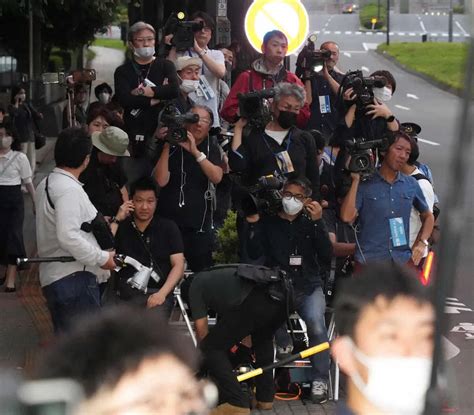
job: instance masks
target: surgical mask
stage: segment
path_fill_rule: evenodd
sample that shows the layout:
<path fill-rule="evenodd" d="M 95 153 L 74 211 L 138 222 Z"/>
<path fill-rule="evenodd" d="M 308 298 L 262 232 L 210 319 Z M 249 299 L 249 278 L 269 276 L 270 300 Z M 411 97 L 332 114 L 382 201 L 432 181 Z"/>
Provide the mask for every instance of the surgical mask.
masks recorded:
<path fill-rule="evenodd" d="M 151 47 L 146 47 L 134 48 L 134 55 L 139 58 L 145 59 L 153 57 L 155 53 L 155 47 L 153 46 L 149 46 Z"/>
<path fill-rule="evenodd" d="M 392 90 L 389 88 L 385 86 L 386 87 L 378 88 L 374 87 L 373 89 L 374 97 L 378 100 L 382 102 L 386 102 L 391 100 L 392 96 Z"/>
<path fill-rule="evenodd" d="M 296 125 L 297 119 L 297 114 L 292 112 L 286 111 L 280 111 L 280 112 L 277 119 L 278 124 L 284 129 L 289 129 L 294 126 Z"/>
<path fill-rule="evenodd" d="M 110 98 L 110 94 L 106 92 L 105 92 L 98 94 L 98 99 L 100 103 L 105 104 L 107 104 L 109 102 Z"/>
<path fill-rule="evenodd" d="M 423 357 L 377 357 L 367 356 L 358 349 L 351 340 L 356 359 L 368 369 L 368 382 L 364 382 L 358 373 L 351 374 L 351 379 L 354 384 L 365 397 L 369 401 L 380 410 L 391 415 L 415 415 L 423 413 L 425 402 L 425 395 L 429 386 L 432 364 L 431 359 Z"/>
<path fill-rule="evenodd" d="M 199 80 L 192 80 L 184 79 L 186 80 L 182 80 L 182 82 L 180 86 L 181 91 L 187 94 L 191 93 L 196 91 L 199 85 Z"/>
<path fill-rule="evenodd" d="M 284 212 L 289 215 L 295 215 L 299 213 L 303 208 L 303 202 L 300 201 L 294 197 L 290 197 L 292 198 L 283 198 L 282 200 L 282 204 Z"/>
<path fill-rule="evenodd" d="M 11 147 L 13 139 L 11 136 L 3 136 L 0 140 L 0 148 L 3 149 L 7 149 Z"/>

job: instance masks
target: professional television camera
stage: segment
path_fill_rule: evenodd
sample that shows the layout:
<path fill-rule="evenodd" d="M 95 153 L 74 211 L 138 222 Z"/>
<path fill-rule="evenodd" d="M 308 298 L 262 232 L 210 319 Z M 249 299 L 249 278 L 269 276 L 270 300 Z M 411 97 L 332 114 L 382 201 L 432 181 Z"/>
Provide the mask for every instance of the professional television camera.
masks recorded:
<path fill-rule="evenodd" d="M 78 69 L 71 72 L 67 75 L 63 72 L 45 73 L 42 74 L 42 83 L 45 85 L 54 84 L 58 84 L 62 86 L 66 86 L 67 98 L 67 113 L 68 127 L 76 126 L 74 95 L 74 86 L 78 84 L 88 84 L 90 89 L 91 83 L 96 80 L 96 69 Z"/>
<path fill-rule="evenodd" d="M 273 88 L 249 92 L 245 94 L 238 94 L 239 112 L 241 117 L 247 119 L 248 125 L 252 127 L 260 128 L 264 128 L 267 123 L 271 120 L 271 109 L 269 99 L 275 97 L 275 90 Z"/>
<path fill-rule="evenodd" d="M 178 13 L 172 12 L 165 24 L 163 31 L 164 36 L 171 34 L 173 34 L 172 44 L 178 52 L 181 51 L 186 51 L 194 46 L 194 33 L 200 31 L 203 27 L 203 22 L 185 21 L 184 19 L 185 15 L 181 12 Z"/>
<path fill-rule="evenodd" d="M 187 138 L 187 131 L 184 124 L 191 124 L 199 122 L 199 114 L 189 113 L 181 114 L 177 108 L 172 104 L 168 104 L 159 115 L 159 124 L 168 128 L 168 132 L 164 140 L 173 145 L 180 143 L 186 142 Z"/>
<path fill-rule="evenodd" d="M 348 171 L 361 174 L 363 176 L 369 176 L 373 173 L 375 169 L 374 150 L 386 150 L 388 147 L 388 138 L 384 138 L 380 139 L 370 140 L 360 139 L 346 142 L 346 147 L 348 150 L 348 158 L 345 166 Z"/>
<path fill-rule="evenodd" d="M 281 209 L 282 203 L 282 197 L 280 192 L 286 179 L 277 172 L 275 172 L 271 175 L 263 176 L 258 179 L 256 184 L 247 188 L 248 193 L 242 200 L 242 209 L 246 217 L 256 213 L 274 215 Z"/>
<path fill-rule="evenodd" d="M 322 49 L 323 50 L 315 49 L 315 44 L 317 37 L 314 33 L 307 38 L 307 43 L 298 55 L 296 65 L 296 75 L 301 78 L 305 75 L 305 72 L 310 71 L 310 76 L 318 73 L 322 71 L 324 67 L 325 61 L 331 58 L 331 51 Z"/>
<path fill-rule="evenodd" d="M 369 104 L 373 104 L 374 100 L 373 87 L 380 88 L 386 86 L 387 82 L 385 78 L 380 76 L 364 77 L 361 70 L 356 71 L 351 71 L 346 73 L 341 83 L 340 90 L 341 94 L 350 88 L 353 88 L 354 94 L 357 94 L 356 102 L 357 108 L 363 108 Z"/>

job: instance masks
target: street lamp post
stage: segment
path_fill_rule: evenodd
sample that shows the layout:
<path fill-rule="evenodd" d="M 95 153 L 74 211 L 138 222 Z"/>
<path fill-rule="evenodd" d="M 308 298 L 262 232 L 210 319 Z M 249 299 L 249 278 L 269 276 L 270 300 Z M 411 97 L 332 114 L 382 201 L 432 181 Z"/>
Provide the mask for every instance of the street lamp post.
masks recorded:
<path fill-rule="evenodd" d="M 449 5 L 449 15 L 448 32 L 448 36 L 449 42 L 453 42 L 453 0 L 450 0 Z"/>
<path fill-rule="evenodd" d="M 387 28 L 386 37 L 386 44 L 389 45 L 390 45 L 390 6 L 390 0 L 387 0 L 387 8 L 386 12 L 387 20 L 386 24 Z"/>

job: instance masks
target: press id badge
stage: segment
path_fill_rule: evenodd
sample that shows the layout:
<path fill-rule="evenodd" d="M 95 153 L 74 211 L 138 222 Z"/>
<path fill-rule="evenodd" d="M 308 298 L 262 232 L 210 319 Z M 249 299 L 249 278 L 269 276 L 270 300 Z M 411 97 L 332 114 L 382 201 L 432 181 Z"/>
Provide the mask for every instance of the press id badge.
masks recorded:
<path fill-rule="evenodd" d="M 320 111 L 322 115 L 323 114 L 331 113 L 331 110 L 330 99 L 328 95 L 323 95 L 325 96 L 319 96 Z"/>
<path fill-rule="evenodd" d="M 302 266 L 302 256 L 295 255 L 291 255 L 289 259 L 289 265 L 292 266 Z"/>
<path fill-rule="evenodd" d="M 402 246 L 407 245 L 407 241 L 404 224 L 403 218 L 398 217 L 396 218 L 389 218 L 389 224 L 390 228 L 393 247 L 398 247 Z"/>
<path fill-rule="evenodd" d="M 275 155 L 277 160 L 278 165 L 282 174 L 285 174 L 294 172 L 294 169 L 293 164 L 288 152 L 286 150 L 281 152 L 280 152 Z"/>
<path fill-rule="evenodd" d="M 199 97 L 203 97 L 205 100 L 209 100 L 215 97 L 215 94 L 212 88 L 204 75 L 200 75 L 199 83 L 198 87 L 196 91 L 196 95 Z"/>

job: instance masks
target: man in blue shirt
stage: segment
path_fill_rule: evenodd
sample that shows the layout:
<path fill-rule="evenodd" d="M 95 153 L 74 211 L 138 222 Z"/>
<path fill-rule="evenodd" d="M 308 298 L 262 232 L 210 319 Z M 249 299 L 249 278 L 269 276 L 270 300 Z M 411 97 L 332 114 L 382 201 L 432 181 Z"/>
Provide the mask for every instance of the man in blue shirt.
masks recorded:
<path fill-rule="evenodd" d="M 399 172 L 407 161 L 411 151 L 411 138 L 404 133 L 397 132 L 390 141 L 388 150 L 380 167 L 371 178 L 361 183 L 359 174 L 351 173 L 352 183 L 350 189 L 341 206 L 341 217 L 343 221 L 352 223 L 359 217 L 359 234 L 355 257 L 357 262 L 363 264 L 391 260 L 398 263 L 412 263 L 417 266 L 422 257 L 433 229 L 434 219 L 416 179 L 404 175 Z M 409 246 L 409 232 L 410 212 L 413 205 L 419 213 L 422 225 L 413 246 Z"/>

